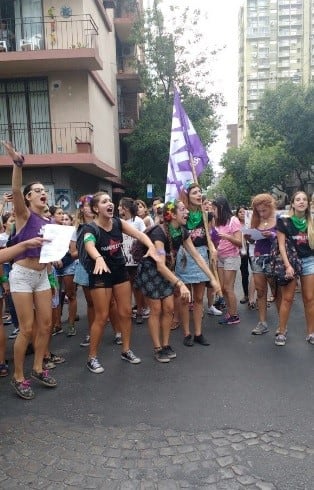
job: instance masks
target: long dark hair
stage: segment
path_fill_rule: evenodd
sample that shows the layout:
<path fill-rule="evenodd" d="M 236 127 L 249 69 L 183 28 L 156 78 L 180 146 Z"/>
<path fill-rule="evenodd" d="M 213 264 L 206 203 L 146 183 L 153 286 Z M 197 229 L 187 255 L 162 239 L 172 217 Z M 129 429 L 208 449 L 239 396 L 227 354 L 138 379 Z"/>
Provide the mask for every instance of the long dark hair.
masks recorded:
<path fill-rule="evenodd" d="M 216 207 L 217 208 L 216 225 L 219 226 L 225 226 L 230 220 L 233 215 L 233 214 L 228 201 L 227 200 L 224 196 L 218 196 L 217 198 L 212 201 L 212 205 Z"/>
<path fill-rule="evenodd" d="M 136 201 L 131 198 L 127 197 L 122 197 L 120 200 L 120 206 L 123 208 L 127 209 L 130 213 L 133 220 L 137 215 L 137 205 Z"/>

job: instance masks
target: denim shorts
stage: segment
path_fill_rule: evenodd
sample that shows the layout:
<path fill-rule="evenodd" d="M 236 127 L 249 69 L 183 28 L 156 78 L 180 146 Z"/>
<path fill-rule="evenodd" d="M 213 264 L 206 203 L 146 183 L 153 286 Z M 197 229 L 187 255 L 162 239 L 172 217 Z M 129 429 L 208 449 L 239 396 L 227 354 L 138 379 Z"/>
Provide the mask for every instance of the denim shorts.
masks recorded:
<path fill-rule="evenodd" d="M 176 261 L 175 272 L 176 276 L 186 284 L 196 284 L 209 281 L 209 278 L 205 273 L 198 265 L 189 253 L 181 246 L 177 254 Z M 209 265 L 208 252 L 208 246 L 201 246 L 196 248 L 196 249 L 205 261 L 207 265 Z"/>
<path fill-rule="evenodd" d="M 269 260 L 270 262 L 270 257 L 269 253 L 264 255 L 256 256 L 252 257 L 252 261 L 251 265 L 253 274 L 259 273 L 262 274 L 270 275 L 270 267 Z"/>
<path fill-rule="evenodd" d="M 310 257 L 301 258 L 302 267 L 302 271 L 301 276 L 305 276 L 314 274 L 314 256 L 308 256 Z"/>
<path fill-rule="evenodd" d="M 234 256 L 230 257 L 218 257 L 218 268 L 221 268 L 225 270 L 237 271 L 240 270 L 241 261 L 241 257 L 239 256 Z"/>
<path fill-rule="evenodd" d="M 47 270 L 46 268 L 40 271 L 35 270 L 22 266 L 18 264 L 13 264 L 12 269 L 9 274 L 9 278 L 10 288 L 11 293 L 18 292 L 25 292 L 30 293 L 48 290 L 52 289 L 51 288 L 48 278 Z"/>
<path fill-rule="evenodd" d="M 89 276 L 88 274 L 80 262 L 78 261 L 76 265 L 74 277 L 74 282 L 79 285 L 84 287 L 88 287 L 89 285 Z"/>
<path fill-rule="evenodd" d="M 65 267 L 64 268 L 56 269 L 56 274 L 59 278 L 60 277 L 68 275 L 73 275 L 74 277 L 76 270 L 76 265 L 77 261 L 73 261 L 72 263 Z"/>

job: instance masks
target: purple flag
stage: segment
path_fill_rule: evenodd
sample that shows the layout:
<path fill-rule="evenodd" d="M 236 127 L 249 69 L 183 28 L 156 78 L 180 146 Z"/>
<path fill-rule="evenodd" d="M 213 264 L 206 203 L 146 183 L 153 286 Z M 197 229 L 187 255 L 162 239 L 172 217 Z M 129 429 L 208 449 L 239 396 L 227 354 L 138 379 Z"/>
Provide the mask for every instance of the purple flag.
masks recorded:
<path fill-rule="evenodd" d="M 174 100 L 169 159 L 168 166 L 165 200 L 166 203 L 169 199 L 178 198 L 181 189 L 186 181 L 194 181 L 191 166 L 192 162 L 195 169 L 196 176 L 200 175 L 207 165 L 209 160 L 207 153 L 198 136 L 181 103 L 178 91 L 175 88 L 174 95 Z"/>

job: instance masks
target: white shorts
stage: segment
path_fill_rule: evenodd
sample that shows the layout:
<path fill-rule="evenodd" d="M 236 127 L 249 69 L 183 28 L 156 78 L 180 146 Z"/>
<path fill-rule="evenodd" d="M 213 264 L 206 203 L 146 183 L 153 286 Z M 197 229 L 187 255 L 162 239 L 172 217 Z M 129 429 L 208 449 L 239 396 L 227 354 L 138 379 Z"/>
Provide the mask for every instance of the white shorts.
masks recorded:
<path fill-rule="evenodd" d="M 18 292 L 25 292 L 30 293 L 47 290 L 51 289 L 46 268 L 40 271 L 35 270 L 27 268 L 18 264 L 13 264 L 12 269 L 9 274 L 9 278 L 10 290 L 11 293 Z"/>
<path fill-rule="evenodd" d="M 240 256 L 234 256 L 230 257 L 218 257 L 218 268 L 222 268 L 225 270 L 236 271 L 240 269 L 241 261 L 241 260 Z"/>

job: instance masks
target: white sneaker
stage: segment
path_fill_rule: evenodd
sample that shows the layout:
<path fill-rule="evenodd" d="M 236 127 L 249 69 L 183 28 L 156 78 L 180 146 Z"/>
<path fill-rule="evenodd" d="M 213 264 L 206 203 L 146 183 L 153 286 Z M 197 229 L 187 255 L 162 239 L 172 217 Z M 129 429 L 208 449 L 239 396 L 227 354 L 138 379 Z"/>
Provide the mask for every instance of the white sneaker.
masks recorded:
<path fill-rule="evenodd" d="M 142 308 L 141 315 L 144 318 L 142 319 L 147 319 L 150 315 L 150 308 Z"/>
<path fill-rule="evenodd" d="M 223 312 L 218 309 L 213 305 L 210 305 L 212 306 L 207 309 L 207 313 L 210 315 L 217 316 L 221 316 Z"/>
<path fill-rule="evenodd" d="M 99 374 L 104 372 L 104 368 L 101 365 L 96 357 L 94 358 L 90 358 L 90 359 L 87 363 L 87 367 L 90 371 L 94 373 Z"/>

